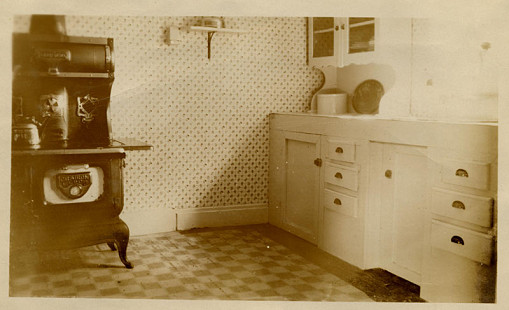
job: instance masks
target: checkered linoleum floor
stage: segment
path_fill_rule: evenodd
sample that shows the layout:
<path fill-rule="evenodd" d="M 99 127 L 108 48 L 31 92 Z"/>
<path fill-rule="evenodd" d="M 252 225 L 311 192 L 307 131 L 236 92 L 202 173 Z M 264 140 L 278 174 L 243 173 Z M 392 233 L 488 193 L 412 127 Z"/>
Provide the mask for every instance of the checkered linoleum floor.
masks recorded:
<path fill-rule="evenodd" d="M 218 300 L 347 301 L 373 301 L 361 291 L 335 276 L 254 230 L 232 228 L 225 230 L 202 231 L 187 233 L 174 232 L 131 238 L 128 249 L 128 258 L 134 265 L 134 269 L 126 269 L 120 261 L 116 251 L 111 251 L 106 244 L 74 250 L 33 253 L 11 257 L 10 297 L 78 297 L 151 298 L 189 300 L 214 299 Z"/>

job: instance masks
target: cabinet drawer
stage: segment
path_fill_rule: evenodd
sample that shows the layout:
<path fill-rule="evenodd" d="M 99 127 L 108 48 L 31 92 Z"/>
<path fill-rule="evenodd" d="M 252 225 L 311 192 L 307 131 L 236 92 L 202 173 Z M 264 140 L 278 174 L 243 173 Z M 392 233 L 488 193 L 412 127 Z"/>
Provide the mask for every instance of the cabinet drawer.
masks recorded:
<path fill-rule="evenodd" d="M 485 227 L 492 227 L 492 199 L 488 197 L 470 195 L 434 188 L 432 196 L 432 211 L 437 214 Z"/>
<path fill-rule="evenodd" d="M 326 155 L 329 159 L 341 161 L 355 163 L 355 144 L 351 143 L 343 142 L 337 140 L 331 139 L 327 139 L 328 146 Z"/>
<path fill-rule="evenodd" d="M 324 189 L 324 207 L 330 210 L 346 215 L 353 217 L 357 217 L 357 198 L 340 193 L 336 192 L 326 189 Z"/>
<path fill-rule="evenodd" d="M 325 182 L 335 185 L 343 187 L 357 192 L 358 186 L 358 170 L 356 169 L 339 166 L 333 165 L 326 163 L 324 168 L 324 176 Z"/>
<path fill-rule="evenodd" d="M 489 178 L 490 164 L 488 163 L 467 162 L 463 161 L 445 160 L 442 164 L 441 175 L 442 181 L 446 183 L 484 190 L 489 189 Z"/>
<path fill-rule="evenodd" d="M 448 251 L 454 254 L 468 258 L 486 265 L 490 265 L 492 254 L 492 236 L 476 232 L 466 229 L 434 220 L 433 219 L 432 226 L 431 243 L 433 247 Z"/>

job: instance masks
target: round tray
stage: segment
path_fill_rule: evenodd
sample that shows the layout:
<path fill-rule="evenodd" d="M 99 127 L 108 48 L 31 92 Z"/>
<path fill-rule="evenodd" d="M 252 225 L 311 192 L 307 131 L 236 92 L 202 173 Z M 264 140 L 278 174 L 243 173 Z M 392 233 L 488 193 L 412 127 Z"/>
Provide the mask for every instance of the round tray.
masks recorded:
<path fill-rule="evenodd" d="M 365 81 L 358 85 L 354 92 L 352 99 L 352 105 L 356 112 L 362 114 L 373 114 L 377 112 L 379 107 L 379 103 L 384 93 L 383 85 L 377 80 L 370 79 Z"/>

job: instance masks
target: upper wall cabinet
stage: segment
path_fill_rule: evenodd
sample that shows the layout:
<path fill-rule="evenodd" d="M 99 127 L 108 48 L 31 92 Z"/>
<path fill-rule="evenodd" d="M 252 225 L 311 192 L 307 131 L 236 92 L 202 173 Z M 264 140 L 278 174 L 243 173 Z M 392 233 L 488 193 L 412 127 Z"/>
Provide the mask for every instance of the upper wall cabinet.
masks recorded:
<path fill-rule="evenodd" d="M 377 49 L 378 38 L 378 20 L 374 18 L 345 18 L 323 17 L 313 17 L 308 19 L 308 23 L 309 65 L 313 66 L 322 67 L 329 66 L 342 67 L 352 63 L 356 63 L 360 64 L 372 62 L 374 54 Z"/>

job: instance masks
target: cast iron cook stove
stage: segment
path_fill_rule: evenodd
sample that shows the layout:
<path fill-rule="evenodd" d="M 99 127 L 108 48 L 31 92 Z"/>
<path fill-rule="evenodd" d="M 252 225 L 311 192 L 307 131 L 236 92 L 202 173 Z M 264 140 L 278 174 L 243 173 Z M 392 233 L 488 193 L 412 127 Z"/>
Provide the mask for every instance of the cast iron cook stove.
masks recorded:
<path fill-rule="evenodd" d="M 66 35 L 64 16 L 37 16 L 33 15 L 30 33 L 13 33 L 13 126 L 11 192 L 11 253 L 17 250 L 38 250 L 67 249 L 105 243 L 113 250 L 117 247 L 120 259 L 127 268 L 134 267 L 126 258 L 126 251 L 129 239 L 129 227 L 118 217 L 123 208 L 123 169 L 126 149 L 149 149 L 147 145 L 128 145 L 112 139 L 109 112 L 110 93 L 114 77 L 113 38 L 74 37 Z"/>

